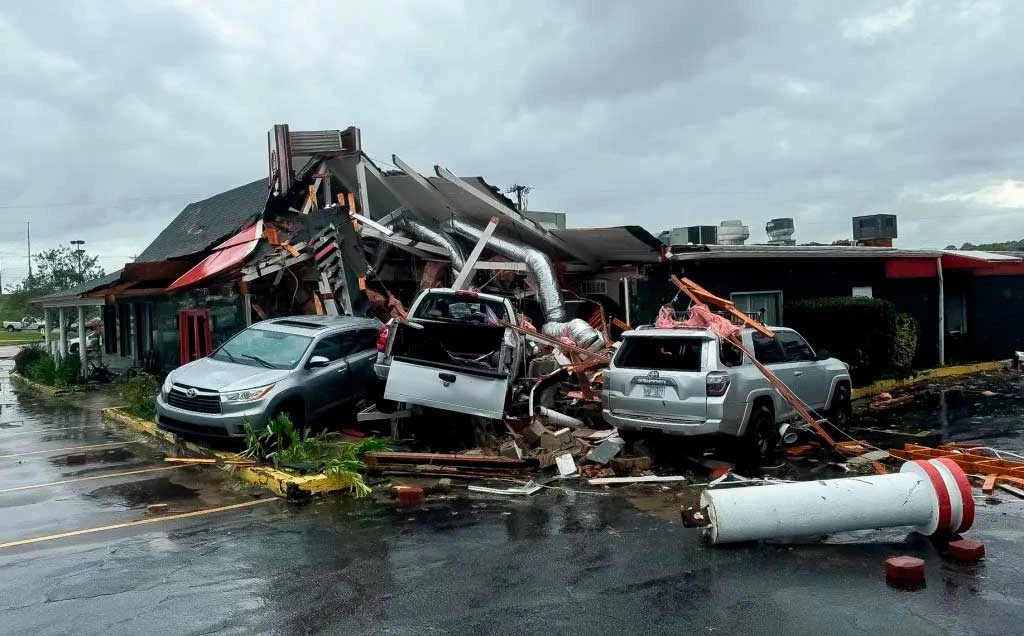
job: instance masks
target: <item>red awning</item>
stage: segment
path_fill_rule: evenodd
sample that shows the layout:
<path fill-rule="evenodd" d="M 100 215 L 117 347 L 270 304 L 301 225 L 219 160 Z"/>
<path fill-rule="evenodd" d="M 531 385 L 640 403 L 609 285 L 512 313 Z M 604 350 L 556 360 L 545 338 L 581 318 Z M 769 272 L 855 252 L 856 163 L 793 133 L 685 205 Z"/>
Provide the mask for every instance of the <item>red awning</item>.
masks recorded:
<path fill-rule="evenodd" d="M 262 219 L 253 225 L 228 239 L 214 248 L 213 252 L 171 284 L 168 290 L 191 286 L 217 274 L 228 270 L 242 263 L 245 259 L 256 247 L 262 236 Z"/>

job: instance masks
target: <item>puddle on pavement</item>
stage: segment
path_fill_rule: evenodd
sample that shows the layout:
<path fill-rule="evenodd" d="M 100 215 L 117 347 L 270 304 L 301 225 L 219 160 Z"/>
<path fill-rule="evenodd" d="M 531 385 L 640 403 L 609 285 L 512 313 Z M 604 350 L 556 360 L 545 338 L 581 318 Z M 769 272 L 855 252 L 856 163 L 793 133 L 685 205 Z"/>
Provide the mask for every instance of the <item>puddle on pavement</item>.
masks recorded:
<path fill-rule="evenodd" d="M 87 452 L 85 451 L 75 453 L 75 452 L 50 457 L 49 461 L 56 466 L 72 466 L 97 463 L 125 463 L 137 458 L 140 462 L 145 459 L 139 456 L 127 447 L 120 447 Z"/>
<path fill-rule="evenodd" d="M 85 496 L 100 498 L 117 499 L 119 503 L 128 507 L 139 507 L 151 504 L 194 499 L 198 497 L 198 490 L 176 483 L 168 477 L 158 477 L 154 478 L 104 486 L 91 491 Z"/>

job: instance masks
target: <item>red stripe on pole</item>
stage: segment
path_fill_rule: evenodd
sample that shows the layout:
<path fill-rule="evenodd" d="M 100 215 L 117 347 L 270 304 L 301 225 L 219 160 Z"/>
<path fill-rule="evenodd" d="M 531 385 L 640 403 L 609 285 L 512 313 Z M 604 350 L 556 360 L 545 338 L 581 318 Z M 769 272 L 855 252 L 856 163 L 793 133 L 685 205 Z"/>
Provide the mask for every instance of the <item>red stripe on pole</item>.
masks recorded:
<path fill-rule="evenodd" d="M 920 466 L 931 481 L 938 500 L 938 523 L 934 534 L 948 534 L 954 530 L 950 528 L 951 518 L 951 504 L 950 497 L 943 479 L 937 468 L 926 461 L 928 460 L 915 460 L 914 463 Z"/>
<path fill-rule="evenodd" d="M 964 532 L 970 529 L 973 523 L 975 516 L 975 504 L 970 483 L 966 475 L 960 466 L 956 462 L 949 458 L 937 458 L 936 461 L 940 462 L 949 469 L 957 483 L 961 498 L 963 507 L 962 518 L 960 525 L 954 532 Z"/>

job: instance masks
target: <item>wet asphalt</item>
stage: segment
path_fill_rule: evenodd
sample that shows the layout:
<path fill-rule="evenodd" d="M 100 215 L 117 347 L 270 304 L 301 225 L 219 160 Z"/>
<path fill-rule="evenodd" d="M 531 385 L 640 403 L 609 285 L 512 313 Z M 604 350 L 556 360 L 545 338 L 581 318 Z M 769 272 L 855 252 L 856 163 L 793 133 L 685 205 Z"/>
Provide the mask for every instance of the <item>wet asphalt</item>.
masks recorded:
<path fill-rule="evenodd" d="M 654 486 L 584 492 L 549 488 L 527 499 L 470 494 L 457 483 L 447 494 L 430 497 L 425 506 L 403 509 L 389 502 L 330 497 L 302 505 L 277 500 L 249 508 L 0 549 L 0 634 L 485 634 L 578 633 L 603 634 L 1024 634 L 1024 503 L 1007 494 L 987 503 L 979 494 L 978 520 L 968 536 L 985 542 L 989 558 L 973 567 L 950 562 L 925 538 L 896 530 L 848 533 L 817 541 L 708 547 L 677 521 L 678 502 L 694 494 L 686 488 Z M 0 542 L 148 518 L 146 504 L 167 501 L 175 513 L 253 500 L 253 494 L 214 469 L 191 468 L 0 494 Z M 160 466 L 161 449 L 141 443 L 96 450 L 83 464 L 66 465 L 66 447 L 133 441 L 133 435 L 100 422 L 100 398 L 39 399 L 14 391 L 6 377 L 9 362 L 0 359 L 0 456 L 43 450 L 35 455 L 0 460 L 0 489 L 125 470 Z M 1003 448 L 1021 450 L 1023 394 L 1013 388 L 1016 377 L 999 374 L 1007 394 L 977 400 L 978 387 L 968 382 L 958 389 L 964 399 L 945 406 L 945 433 L 955 439 L 969 425 Z M 888 438 L 937 421 L 927 389 L 892 412 L 862 410 L 858 423 Z M 884 558 L 902 554 L 921 556 L 927 563 L 927 587 L 912 592 L 887 587 L 883 574 Z"/>

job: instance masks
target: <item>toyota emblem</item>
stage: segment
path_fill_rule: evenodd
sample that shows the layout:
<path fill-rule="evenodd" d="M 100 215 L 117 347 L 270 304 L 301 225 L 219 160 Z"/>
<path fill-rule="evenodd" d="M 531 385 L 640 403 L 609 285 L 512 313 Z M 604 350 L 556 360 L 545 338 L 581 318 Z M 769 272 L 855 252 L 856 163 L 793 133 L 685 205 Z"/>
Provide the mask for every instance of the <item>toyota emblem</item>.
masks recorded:
<path fill-rule="evenodd" d="M 658 379 L 660 375 L 658 370 L 652 370 L 647 374 L 647 378 L 652 380 L 657 379 Z"/>
<path fill-rule="evenodd" d="M 186 396 L 189 398 L 194 398 L 198 395 L 197 394 L 196 390 L 193 388 L 188 388 L 186 391 Z"/>

